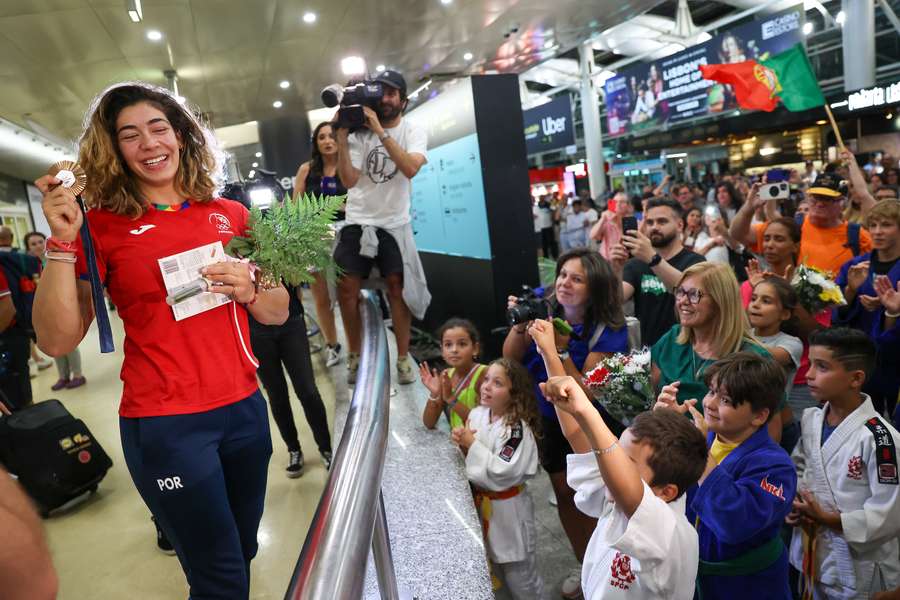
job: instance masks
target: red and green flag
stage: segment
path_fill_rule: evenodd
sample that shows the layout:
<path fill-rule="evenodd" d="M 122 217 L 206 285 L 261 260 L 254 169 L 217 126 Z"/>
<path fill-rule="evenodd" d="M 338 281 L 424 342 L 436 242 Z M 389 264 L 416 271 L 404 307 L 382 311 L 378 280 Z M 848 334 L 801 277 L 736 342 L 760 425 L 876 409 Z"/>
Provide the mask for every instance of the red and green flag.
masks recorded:
<path fill-rule="evenodd" d="M 789 111 L 797 112 L 821 106 L 826 103 L 802 44 L 798 43 L 789 49 L 764 60 L 748 60 L 737 63 L 704 65 L 699 66 L 704 79 L 712 80 L 732 85 L 738 103 L 742 108 L 756 110 L 773 111 L 780 100 Z"/>

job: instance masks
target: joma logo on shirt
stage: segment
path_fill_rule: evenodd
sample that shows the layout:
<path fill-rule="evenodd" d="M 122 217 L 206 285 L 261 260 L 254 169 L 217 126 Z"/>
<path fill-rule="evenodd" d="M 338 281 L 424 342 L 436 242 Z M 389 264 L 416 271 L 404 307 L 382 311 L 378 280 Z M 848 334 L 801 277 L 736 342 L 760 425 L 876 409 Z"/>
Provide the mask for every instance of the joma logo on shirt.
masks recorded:
<path fill-rule="evenodd" d="M 760 481 L 760 487 L 765 491 L 769 493 L 783 501 L 785 500 L 783 492 L 783 485 L 776 486 L 768 482 L 767 475 Z"/>
<path fill-rule="evenodd" d="M 641 293 L 645 293 L 657 295 L 663 295 L 667 293 L 667 291 L 663 283 L 656 275 L 649 274 L 645 274 L 642 276 L 640 288 Z"/>

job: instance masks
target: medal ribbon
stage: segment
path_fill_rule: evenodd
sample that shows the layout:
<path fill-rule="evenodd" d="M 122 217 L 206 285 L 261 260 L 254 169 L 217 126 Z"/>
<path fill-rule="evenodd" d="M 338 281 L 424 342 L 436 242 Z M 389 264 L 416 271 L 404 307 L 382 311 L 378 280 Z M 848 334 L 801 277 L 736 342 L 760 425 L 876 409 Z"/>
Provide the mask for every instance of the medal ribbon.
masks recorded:
<path fill-rule="evenodd" d="M 95 314 L 98 326 L 101 353 L 110 353 L 114 351 L 114 343 L 101 279 L 99 273 L 92 237 L 90 231 L 85 205 L 79 194 L 76 198 L 83 215 L 83 221 L 80 233 L 87 263 Z"/>

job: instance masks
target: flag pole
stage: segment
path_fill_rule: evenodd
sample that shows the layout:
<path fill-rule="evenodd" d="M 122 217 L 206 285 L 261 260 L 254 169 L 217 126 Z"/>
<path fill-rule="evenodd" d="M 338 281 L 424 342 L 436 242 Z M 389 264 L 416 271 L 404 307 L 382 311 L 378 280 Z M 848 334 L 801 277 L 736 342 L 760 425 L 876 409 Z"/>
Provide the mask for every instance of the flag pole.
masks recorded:
<path fill-rule="evenodd" d="M 826 102 L 824 105 L 825 110 L 830 121 L 830 123 L 835 134 L 840 149 L 845 149 L 845 146 L 841 136 L 840 132 L 828 103 Z"/>

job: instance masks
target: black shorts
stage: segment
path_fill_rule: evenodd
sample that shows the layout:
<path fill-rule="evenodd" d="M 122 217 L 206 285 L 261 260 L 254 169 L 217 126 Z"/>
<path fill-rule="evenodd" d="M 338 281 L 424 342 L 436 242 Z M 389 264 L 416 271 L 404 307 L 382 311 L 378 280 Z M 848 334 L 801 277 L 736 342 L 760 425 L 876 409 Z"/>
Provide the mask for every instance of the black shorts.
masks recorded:
<path fill-rule="evenodd" d="M 542 437 L 538 439 L 542 467 L 549 475 L 567 471 L 567 455 L 575 453 L 562 431 L 557 417 L 542 416 Z M 606 424 L 616 437 L 620 437 L 625 427 L 611 417 L 607 411 L 595 404 Z"/>
<path fill-rule="evenodd" d="M 393 235 L 382 229 L 376 229 L 379 244 L 376 257 L 372 258 L 360 255 L 360 242 L 362 234 L 362 225 L 346 225 L 340 230 L 339 239 L 334 251 L 334 259 L 337 265 L 345 274 L 365 278 L 369 276 L 373 265 L 377 265 L 382 276 L 403 272 L 403 258 L 396 240 Z"/>

